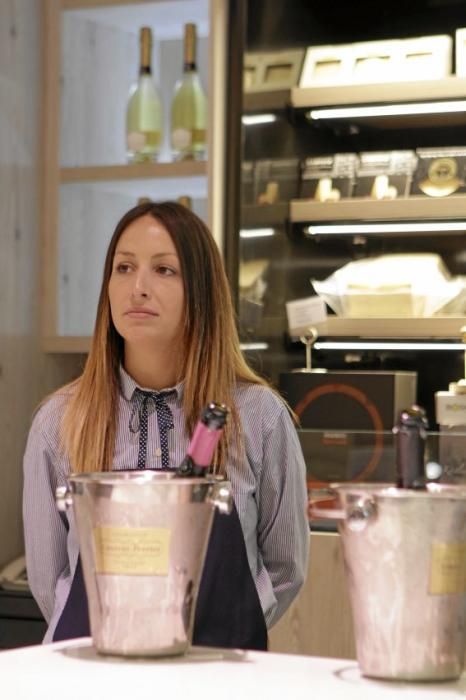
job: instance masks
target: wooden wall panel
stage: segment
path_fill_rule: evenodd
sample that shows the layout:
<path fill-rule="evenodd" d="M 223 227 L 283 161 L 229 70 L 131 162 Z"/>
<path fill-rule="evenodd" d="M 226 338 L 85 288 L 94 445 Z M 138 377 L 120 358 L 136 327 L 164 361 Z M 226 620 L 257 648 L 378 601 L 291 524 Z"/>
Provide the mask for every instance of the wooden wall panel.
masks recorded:
<path fill-rule="evenodd" d="M 41 3 L 36 0 L 2 0 L 0 6 L 0 305 L 0 567 L 23 551 L 21 516 L 22 458 L 27 433 L 34 408 L 44 395 L 76 374 L 82 362 L 81 356 L 47 357 L 40 351 L 39 326 L 39 279 L 40 263 L 39 224 L 39 178 L 41 95 Z"/>
<path fill-rule="evenodd" d="M 315 532 L 311 534 L 309 569 L 307 579 L 299 595 L 285 615 L 272 629 L 270 635 L 270 649 L 275 652 L 354 659 L 356 654 L 355 649 L 352 618 L 339 535 L 335 533 L 321 533 Z"/>
<path fill-rule="evenodd" d="M 82 19 L 73 13 L 63 13 L 62 63 L 61 74 L 61 134 L 60 145 L 61 155 L 60 162 L 62 166 L 104 165 L 124 163 L 126 159 L 125 134 L 125 111 L 129 87 L 137 77 L 138 56 L 137 37 L 116 28 L 96 23 L 88 19 Z"/>

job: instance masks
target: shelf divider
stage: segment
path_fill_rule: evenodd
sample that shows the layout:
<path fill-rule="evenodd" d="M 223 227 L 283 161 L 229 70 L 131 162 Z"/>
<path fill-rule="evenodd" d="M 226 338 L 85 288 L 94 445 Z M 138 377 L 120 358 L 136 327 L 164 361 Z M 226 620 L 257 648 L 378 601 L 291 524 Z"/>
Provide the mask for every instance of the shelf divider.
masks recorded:
<path fill-rule="evenodd" d="M 169 178 L 207 176 L 207 161 L 181 161 L 179 162 L 153 163 L 130 164 L 101 166 L 70 167 L 60 168 L 60 180 L 62 184 L 81 182 L 124 180 L 162 178 Z"/>
<path fill-rule="evenodd" d="M 241 208 L 241 227 L 246 228 L 284 226 L 289 214 L 289 206 L 288 202 L 278 202 L 280 203 L 269 205 L 243 205 Z"/>
<path fill-rule="evenodd" d="M 434 80 L 404 81 L 380 83 L 339 85 L 326 87 L 311 87 L 305 88 L 295 87 L 291 89 L 291 105 L 295 108 L 374 104 L 400 102 L 418 102 L 434 100 L 464 99 L 466 95 L 466 78 L 454 76 L 448 76 L 442 79 Z"/>

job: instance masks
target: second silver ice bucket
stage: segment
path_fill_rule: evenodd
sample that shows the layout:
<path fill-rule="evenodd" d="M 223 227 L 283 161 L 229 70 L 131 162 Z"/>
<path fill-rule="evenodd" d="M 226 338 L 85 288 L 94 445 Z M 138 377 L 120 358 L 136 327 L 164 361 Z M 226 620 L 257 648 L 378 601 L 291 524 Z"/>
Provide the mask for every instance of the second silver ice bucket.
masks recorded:
<path fill-rule="evenodd" d="M 417 681 L 455 679 L 462 673 L 466 636 L 466 487 L 430 484 L 425 491 L 399 489 L 389 484 L 348 483 L 331 485 L 324 503 L 322 493 L 311 493 L 310 516 L 338 520 L 352 609 L 358 662 L 363 674 L 371 677 Z"/>
<path fill-rule="evenodd" d="M 99 652 L 113 654 L 158 656 L 183 654 L 191 642 L 196 600 L 215 508 L 229 513 L 232 503 L 229 483 L 209 478 L 177 478 L 173 474 L 147 471 L 71 474 L 68 489 L 57 493 L 58 506 L 64 509 L 72 506 L 77 526 L 84 577 L 88 599 L 91 631 L 94 644 Z"/>

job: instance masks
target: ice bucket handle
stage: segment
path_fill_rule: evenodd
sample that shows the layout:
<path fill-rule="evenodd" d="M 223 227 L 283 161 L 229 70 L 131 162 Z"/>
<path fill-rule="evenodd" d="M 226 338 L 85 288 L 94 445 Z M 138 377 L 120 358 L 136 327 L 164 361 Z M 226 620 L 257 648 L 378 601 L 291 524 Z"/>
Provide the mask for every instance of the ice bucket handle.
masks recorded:
<path fill-rule="evenodd" d="M 233 506 L 233 500 L 230 483 L 227 481 L 219 481 L 213 485 L 210 493 L 208 499 L 213 506 L 217 508 L 220 513 L 227 515 L 231 513 Z"/>
<path fill-rule="evenodd" d="M 319 489 L 313 489 L 309 492 L 308 513 L 309 517 L 315 519 L 328 519 L 332 520 L 341 519 L 339 520 L 345 519 L 346 515 L 343 509 L 335 507 L 338 497 L 337 492 L 331 488 L 321 488 Z"/>
<path fill-rule="evenodd" d="M 376 503 L 372 498 L 362 494 L 347 504 L 345 509 L 330 506 L 329 504 L 334 504 L 338 498 L 338 493 L 335 489 L 329 488 L 322 489 L 314 489 L 310 491 L 308 509 L 309 517 L 331 520 L 345 520 L 349 529 L 356 532 L 364 530 L 367 525 L 377 515 L 377 508 Z M 327 507 L 322 507 L 322 504 L 327 504 Z"/>
<path fill-rule="evenodd" d="M 72 493 L 67 486 L 56 487 L 55 498 L 58 510 L 63 512 L 73 505 Z"/>

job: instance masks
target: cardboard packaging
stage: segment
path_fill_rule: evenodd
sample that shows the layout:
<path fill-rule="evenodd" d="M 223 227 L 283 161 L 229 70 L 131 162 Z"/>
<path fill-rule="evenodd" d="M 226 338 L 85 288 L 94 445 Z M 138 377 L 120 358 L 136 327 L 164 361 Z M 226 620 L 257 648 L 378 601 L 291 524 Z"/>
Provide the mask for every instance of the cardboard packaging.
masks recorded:
<path fill-rule="evenodd" d="M 245 93 L 275 90 L 290 88 L 298 84 L 300 74 L 304 58 L 304 49 L 288 49 L 274 52 L 247 52 L 244 57 L 243 76 L 243 85 Z"/>
<path fill-rule="evenodd" d="M 306 158 L 302 164 L 299 196 L 303 199 L 311 198 L 320 201 L 337 201 L 342 198 L 347 198 L 352 196 L 355 179 L 355 175 L 358 164 L 358 156 L 354 153 L 337 153 L 335 154 L 318 156 Z"/>
<path fill-rule="evenodd" d="M 432 197 L 442 197 L 457 193 L 466 192 L 466 147 L 449 147 L 448 148 L 422 149 L 417 149 L 418 162 L 411 189 L 411 195 L 426 195 Z"/>
<path fill-rule="evenodd" d="M 409 195 L 413 174 L 416 168 L 417 159 L 414 151 L 410 150 L 395 151 L 365 152 L 360 153 L 354 192 L 354 197 L 369 197 L 373 199 L 393 199 Z"/>
<path fill-rule="evenodd" d="M 456 393 L 454 385 L 450 385 L 449 391 L 436 391 L 435 400 L 436 420 L 440 429 L 438 455 L 442 470 L 442 480 L 457 483 L 466 483 L 466 393 Z"/>
<path fill-rule="evenodd" d="M 452 72 L 452 39 L 448 34 L 431 36 L 383 40 L 334 45 L 311 46 L 307 48 L 300 80 L 300 88 L 310 87 L 370 83 L 397 82 L 405 80 L 431 80 L 444 78 Z"/>

